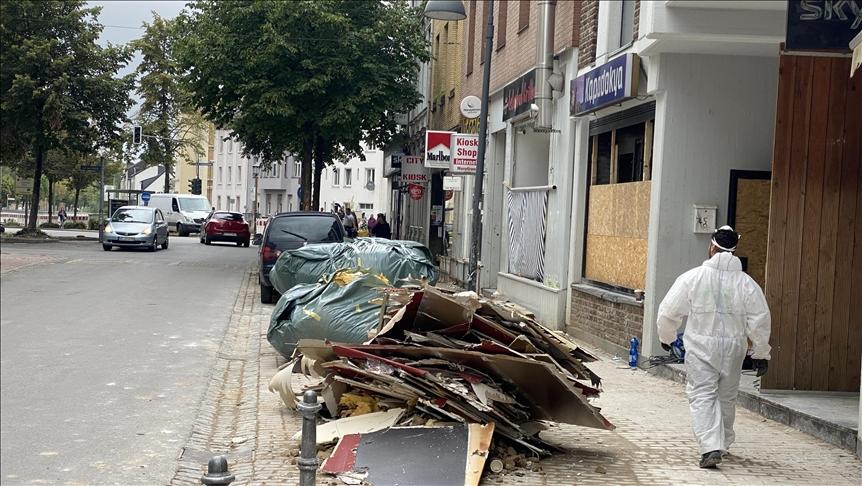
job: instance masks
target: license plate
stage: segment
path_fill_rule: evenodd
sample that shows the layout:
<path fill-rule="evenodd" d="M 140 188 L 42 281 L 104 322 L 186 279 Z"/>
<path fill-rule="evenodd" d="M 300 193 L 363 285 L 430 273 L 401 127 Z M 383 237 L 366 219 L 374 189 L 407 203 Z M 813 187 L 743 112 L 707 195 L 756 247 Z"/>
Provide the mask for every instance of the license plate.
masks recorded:
<path fill-rule="evenodd" d="M 222 234 L 225 236 L 236 236 L 236 233 L 231 233 L 227 232 Z"/>
<path fill-rule="evenodd" d="M 134 238 L 132 237 L 120 237 L 119 240 L 122 241 L 134 241 Z"/>

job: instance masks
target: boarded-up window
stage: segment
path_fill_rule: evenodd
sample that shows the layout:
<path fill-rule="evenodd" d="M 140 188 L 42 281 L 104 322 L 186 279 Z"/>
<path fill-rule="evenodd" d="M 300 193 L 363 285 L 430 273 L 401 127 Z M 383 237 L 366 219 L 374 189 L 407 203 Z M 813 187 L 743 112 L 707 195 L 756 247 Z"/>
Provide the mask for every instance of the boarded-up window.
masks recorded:
<path fill-rule="evenodd" d="M 506 44 L 507 23 L 508 5 L 508 0 L 500 0 L 498 4 L 499 11 L 496 25 L 498 30 L 497 35 L 497 50 L 503 48 Z"/>
<path fill-rule="evenodd" d="M 465 75 L 469 76 L 473 71 L 475 40 L 476 7 L 476 0 L 471 0 L 469 5 L 468 28 L 467 50 Z"/>
<path fill-rule="evenodd" d="M 480 55 L 480 64 L 484 64 L 484 56 L 485 48 L 487 40 L 487 30 L 488 18 L 490 11 L 490 2 L 482 2 L 483 7 L 482 18 L 482 31 L 481 29 L 482 37 L 482 49 Z"/>
<path fill-rule="evenodd" d="M 519 12 L 518 33 L 522 32 L 529 27 L 530 7 L 530 0 L 519 0 Z"/>

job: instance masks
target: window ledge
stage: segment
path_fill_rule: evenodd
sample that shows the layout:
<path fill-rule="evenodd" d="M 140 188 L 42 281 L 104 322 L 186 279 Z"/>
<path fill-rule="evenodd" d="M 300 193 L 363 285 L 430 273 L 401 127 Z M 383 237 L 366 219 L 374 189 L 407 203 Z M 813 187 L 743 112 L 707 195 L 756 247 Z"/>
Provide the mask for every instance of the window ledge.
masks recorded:
<path fill-rule="evenodd" d="M 643 301 L 639 301 L 632 296 L 619 292 L 614 291 L 589 284 L 580 283 L 578 284 L 572 284 L 572 288 L 579 291 L 607 301 L 639 307 L 643 307 Z"/>
<path fill-rule="evenodd" d="M 499 272 L 498 275 L 511 280 L 528 285 L 538 288 L 542 290 L 557 293 L 564 291 L 561 289 L 550 287 L 540 282 L 526 278 L 513 274 L 503 272 Z"/>

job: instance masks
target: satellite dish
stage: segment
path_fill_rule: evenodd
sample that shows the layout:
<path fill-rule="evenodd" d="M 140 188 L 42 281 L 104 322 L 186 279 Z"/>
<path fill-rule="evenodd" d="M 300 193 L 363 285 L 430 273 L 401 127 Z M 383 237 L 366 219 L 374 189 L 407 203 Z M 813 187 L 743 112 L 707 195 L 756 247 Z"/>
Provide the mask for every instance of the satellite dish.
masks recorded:
<path fill-rule="evenodd" d="M 372 191 L 375 189 L 375 185 L 374 181 L 368 181 L 365 186 L 366 189 L 370 191 Z"/>

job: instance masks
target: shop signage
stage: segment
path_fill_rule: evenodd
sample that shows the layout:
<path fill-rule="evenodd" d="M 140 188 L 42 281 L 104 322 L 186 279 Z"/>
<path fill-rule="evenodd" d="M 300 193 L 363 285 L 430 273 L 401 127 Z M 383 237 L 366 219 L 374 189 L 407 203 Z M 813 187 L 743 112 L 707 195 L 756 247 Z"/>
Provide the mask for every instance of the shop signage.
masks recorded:
<path fill-rule="evenodd" d="M 443 179 L 443 189 L 446 191 L 463 191 L 462 186 L 463 178 L 455 176 L 445 176 Z"/>
<path fill-rule="evenodd" d="M 478 157 L 478 148 L 479 144 L 478 135 L 472 134 L 460 134 L 456 133 L 451 136 L 452 157 L 451 172 L 456 173 L 474 174 L 476 170 L 476 166 Z"/>
<path fill-rule="evenodd" d="M 460 120 L 461 133 L 472 134 L 478 134 L 480 126 L 480 118 L 475 118 L 471 119 L 462 116 Z"/>
<path fill-rule="evenodd" d="M 502 120 L 504 121 L 523 113 L 529 111 L 530 106 L 535 100 L 535 69 L 533 69 L 505 87 L 503 91 L 503 111 Z"/>
<path fill-rule="evenodd" d="M 446 190 L 445 193 L 445 200 L 448 201 L 452 200 L 454 196 L 454 191 L 450 190 Z"/>
<path fill-rule="evenodd" d="M 419 156 L 404 156 L 401 177 L 401 182 L 408 183 L 427 183 L 429 177 L 428 172 L 423 163 L 423 158 Z"/>
<path fill-rule="evenodd" d="M 395 169 L 399 169 L 402 168 L 402 155 L 400 154 L 392 154 L 390 159 L 391 161 L 391 168 Z"/>
<path fill-rule="evenodd" d="M 640 62 L 638 56 L 634 54 L 627 54 L 616 58 L 578 77 L 571 82 L 571 98 L 570 115 L 580 115 L 591 112 L 612 104 L 616 104 L 637 95 Z"/>
<path fill-rule="evenodd" d="M 408 184 L 408 191 L 411 198 L 412 199 L 417 201 L 422 199 L 425 191 L 425 187 L 419 184 Z"/>
<path fill-rule="evenodd" d="M 862 29 L 862 0 L 788 0 L 787 23 L 785 45 L 786 50 L 830 50 L 847 52 L 851 41 Z"/>
<path fill-rule="evenodd" d="M 460 112 L 465 118 L 472 119 L 480 117 L 481 107 L 481 100 L 477 97 L 472 95 L 468 95 L 462 99 L 460 106 Z"/>
<path fill-rule="evenodd" d="M 428 130 L 426 134 L 425 167 L 435 169 L 449 169 L 451 162 L 451 151 L 450 147 L 451 137 L 454 132 L 444 131 L 432 131 Z"/>

